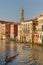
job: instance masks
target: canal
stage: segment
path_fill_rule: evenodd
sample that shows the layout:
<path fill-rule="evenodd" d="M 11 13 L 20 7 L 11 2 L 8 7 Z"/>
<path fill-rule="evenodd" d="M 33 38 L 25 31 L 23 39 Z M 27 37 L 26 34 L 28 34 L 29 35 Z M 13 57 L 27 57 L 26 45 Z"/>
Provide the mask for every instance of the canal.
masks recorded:
<path fill-rule="evenodd" d="M 13 41 L 4 40 L 0 40 L 0 65 L 43 65 L 43 47 L 42 46 L 34 45 L 27 43 L 23 43 L 25 44 L 21 43 L 16 43 Z M 14 59 L 13 60 L 13 61 L 6 63 L 5 58 L 6 60 L 6 56 L 9 58 L 15 56 L 16 56 L 17 53 L 19 55 Z"/>

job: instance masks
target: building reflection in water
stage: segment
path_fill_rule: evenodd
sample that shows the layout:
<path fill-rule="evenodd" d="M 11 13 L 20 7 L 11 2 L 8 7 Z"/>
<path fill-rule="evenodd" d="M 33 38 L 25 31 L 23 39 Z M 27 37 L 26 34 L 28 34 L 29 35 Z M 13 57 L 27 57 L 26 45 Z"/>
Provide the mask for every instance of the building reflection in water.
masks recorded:
<path fill-rule="evenodd" d="M 43 60 L 42 59 L 43 55 L 41 53 L 42 47 L 41 47 L 37 45 L 33 45 L 32 48 L 32 62 L 37 64 L 38 65 L 43 65 L 42 62 Z M 42 60 L 42 61 L 41 62 L 41 60 Z"/>
<path fill-rule="evenodd" d="M 8 55 L 6 56 L 14 56 L 17 52 L 17 47 L 16 43 L 13 42 L 15 41 L 6 41 L 6 55 L 4 56 Z"/>
<path fill-rule="evenodd" d="M 5 56 L 10 56 L 10 41 L 5 40 L 7 41 L 5 43 L 6 47 L 5 45 L 6 51 L 5 52 Z"/>
<path fill-rule="evenodd" d="M 4 40 L 0 40 L 0 61 L 1 59 L 0 64 L 2 65 L 2 62 L 4 64 L 6 56 L 11 57 L 17 55 L 15 54 L 19 54 L 13 62 L 7 64 L 9 65 L 14 65 L 16 63 L 16 65 L 43 65 L 43 47 L 36 45 L 27 44 L 17 43 L 13 42 L 15 41 Z M 23 47 L 27 48 L 24 50 Z M 4 60 L 4 61 L 3 62 L 3 60 Z M 13 64 L 13 63 L 14 63 L 14 64 Z"/>
<path fill-rule="evenodd" d="M 5 40 L 0 40 L 0 54 L 1 58 L 5 56 L 5 50 L 6 52 L 5 44 Z"/>

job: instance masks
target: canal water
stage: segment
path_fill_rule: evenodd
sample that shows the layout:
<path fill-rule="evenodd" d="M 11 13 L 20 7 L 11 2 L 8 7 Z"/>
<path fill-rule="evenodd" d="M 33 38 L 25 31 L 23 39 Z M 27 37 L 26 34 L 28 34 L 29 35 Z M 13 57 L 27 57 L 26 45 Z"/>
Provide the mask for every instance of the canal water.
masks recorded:
<path fill-rule="evenodd" d="M 43 65 L 43 47 L 42 46 L 34 45 L 27 43 L 17 43 L 13 41 L 4 40 L 0 40 L 0 65 Z M 15 56 L 17 57 L 10 62 L 6 63 L 5 58 L 6 60 L 6 56 L 9 58 Z M 18 54 L 18 56 L 15 55 Z"/>

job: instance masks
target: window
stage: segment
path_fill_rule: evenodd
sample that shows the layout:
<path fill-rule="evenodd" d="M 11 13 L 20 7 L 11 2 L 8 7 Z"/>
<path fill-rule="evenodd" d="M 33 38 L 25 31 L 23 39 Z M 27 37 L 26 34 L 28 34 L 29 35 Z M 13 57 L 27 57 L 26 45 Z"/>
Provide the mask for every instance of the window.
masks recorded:
<path fill-rule="evenodd" d="M 35 23 L 32 24 L 35 25 Z"/>
<path fill-rule="evenodd" d="M 42 32 L 43 30 L 43 24 L 42 26 Z"/>

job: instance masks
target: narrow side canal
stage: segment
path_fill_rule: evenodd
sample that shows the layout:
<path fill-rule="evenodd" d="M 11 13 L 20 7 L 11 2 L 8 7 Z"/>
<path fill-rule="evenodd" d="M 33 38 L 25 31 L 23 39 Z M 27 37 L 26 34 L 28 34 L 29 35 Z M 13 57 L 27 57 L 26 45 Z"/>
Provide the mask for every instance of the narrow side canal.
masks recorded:
<path fill-rule="evenodd" d="M 27 43 L 29 44 L 25 43 L 24 44 L 22 43 L 16 43 L 13 41 L 4 40 L 0 40 L 0 65 L 43 65 L 43 47 L 42 46 L 34 45 Z M 14 59 L 13 60 L 13 61 L 6 63 L 5 59 L 7 55 L 8 58 L 15 56 L 17 54 L 19 55 Z"/>

